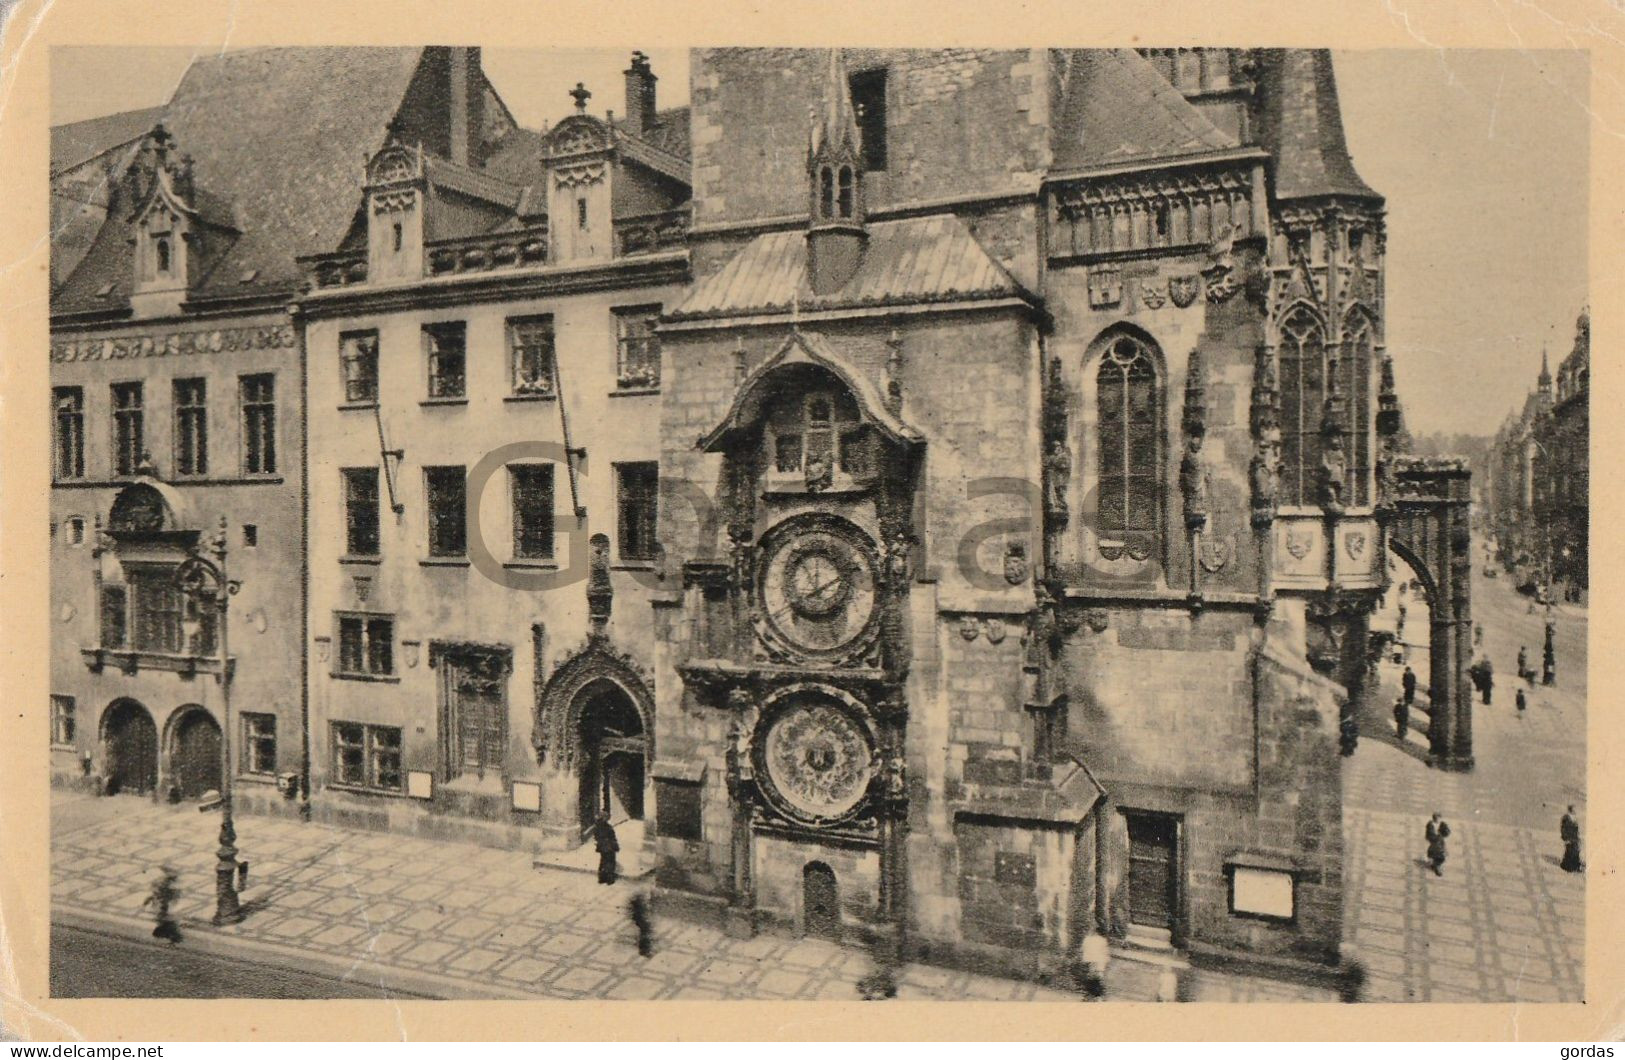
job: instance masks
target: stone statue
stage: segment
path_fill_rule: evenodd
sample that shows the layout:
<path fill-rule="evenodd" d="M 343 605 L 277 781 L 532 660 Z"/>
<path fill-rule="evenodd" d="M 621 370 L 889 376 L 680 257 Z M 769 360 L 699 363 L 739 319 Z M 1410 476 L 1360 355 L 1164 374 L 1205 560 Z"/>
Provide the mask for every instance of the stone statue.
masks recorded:
<path fill-rule="evenodd" d="M 1344 503 L 1344 492 L 1346 488 L 1347 463 L 1343 448 L 1343 436 L 1334 434 L 1329 438 L 1323 451 L 1320 470 L 1321 480 L 1321 503 L 1328 508 L 1340 509 Z"/>
<path fill-rule="evenodd" d="M 1050 448 L 1045 458 L 1047 511 L 1052 514 L 1065 514 L 1068 510 L 1067 499 L 1067 489 L 1072 471 L 1072 460 L 1064 440 L 1057 438 L 1051 441 Z"/>
<path fill-rule="evenodd" d="M 1185 452 L 1180 465 L 1179 479 L 1187 525 L 1197 529 L 1206 522 L 1209 478 L 1201 453 L 1203 441 L 1201 435 L 1192 435 L 1187 438 Z"/>
<path fill-rule="evenodd" d="M 1279 483 L 1278 455 L 1280 443 L 1280 433 L 1276 427 L 1266 427 L 1259 435 L 1249 469 L 1253 496 L 1252 500 L 1255 519 L 1268 519 L 1273 517 L 1277 503 Z"/>

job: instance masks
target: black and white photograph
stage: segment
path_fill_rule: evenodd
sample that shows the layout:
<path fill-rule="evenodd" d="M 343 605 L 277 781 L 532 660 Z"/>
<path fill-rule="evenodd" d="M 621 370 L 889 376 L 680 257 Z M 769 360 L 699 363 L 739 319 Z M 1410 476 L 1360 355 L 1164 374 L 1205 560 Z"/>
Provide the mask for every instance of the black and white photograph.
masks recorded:
<path fill-rule="evenodd" d="M 456 42 L 49 46 L 47 349 L 20 347 L 50 405 L 6 409 L 39 430 L 50 521 L 40 659 L 49 687 L 21 741 L 47 781 L 49 998 L 1545 1005 L 1588 1002 L 1586 897 L 1594 874 L 1587 786 L 1590 581 L 1593 56 L 1584 48 L 1282 46 L 1166 46 L 895 46 L 846 25 L 842 43 L 674 45 L 628 21 L 616 46 L 520 45 L 483 19 Z"/>

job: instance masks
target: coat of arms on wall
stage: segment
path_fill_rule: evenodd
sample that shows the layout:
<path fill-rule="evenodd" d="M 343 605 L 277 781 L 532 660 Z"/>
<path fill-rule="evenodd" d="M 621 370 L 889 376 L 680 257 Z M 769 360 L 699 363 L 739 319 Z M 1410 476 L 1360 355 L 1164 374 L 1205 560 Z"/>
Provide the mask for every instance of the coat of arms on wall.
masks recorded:
<path fill-rule="evenodd" d="M 1315 534 L 1312 529 L 1288 528 L 1286 532 L 1285 546 L 1288 552 L 1294 559 L 1301 560 L 1305 558 L 1313 546 Z"/>
<path fill-rule="evenodd" d="M 981 630 L 980 623 L 974 616 L 966 615 L 961 618 L 958 626 L 960 635 L 968 642 L 976 639 Z"/>
<path fill-rule="evenodd" d="M 1028 573 L 1028 566 L 1025 546 L 1019 543 L 1011 543 L 1007 548 L 1004 558 L 1004 575 L 1007 582 L 1012 585 L 1018 585 L 1026 580 Z"/>
<path fill-rule="evenodd" d="M 1090 270 L 1087 281 L 1091 308 L 1098 309 L 1115 307 L 1120 304 L 1122 297 L 1122 280 L 1120 270 L 1113 268 L 1096 268 Z"/>
<path fill-rule="evenodd" d="M 1166 303 L 1167 298 L 1158 282 L 1142 280 L 1139 286 L 1140 300 L 1146 308 L 1154 310 L 1159 309 Z"/>
<path fill-rule="evenodd" d="M 1196 275 L 1175 276 L 1169 280 L 1169 296 L 1177 307 L 1185 308 L 1191 305 L 1196 299 L 1201 289 L 1200 281 Z"/>
<path fill-rule="evenodd" d="M 1203 569 L 1210 573 L 1216 573 L 1228 563 L 1232 551 L 1230 539 L 1210 537 L 1202 541 L 1199 554 L 1199 560 Z"/>
<path fill-rule="evenodd" d="M 1367 534 L 1363 531 L 1349 532 L 1345 539 L 1345 548 L 1350 558 L 1357 561 L 1363 557 L 1367 544 Z"/>

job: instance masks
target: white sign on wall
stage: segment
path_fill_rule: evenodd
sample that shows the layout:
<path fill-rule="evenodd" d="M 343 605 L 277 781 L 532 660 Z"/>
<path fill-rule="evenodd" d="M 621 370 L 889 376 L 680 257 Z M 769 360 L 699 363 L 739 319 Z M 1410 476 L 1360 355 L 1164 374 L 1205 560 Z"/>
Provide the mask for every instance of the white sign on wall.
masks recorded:
<path fill-rule="evenodd" d="M 1292 919 L 1294 915 L 1294 880 L 1291 873 L 1264 869 L 1237 866 L 1232 869 L 1232 912 L 1283 919 Z"/>

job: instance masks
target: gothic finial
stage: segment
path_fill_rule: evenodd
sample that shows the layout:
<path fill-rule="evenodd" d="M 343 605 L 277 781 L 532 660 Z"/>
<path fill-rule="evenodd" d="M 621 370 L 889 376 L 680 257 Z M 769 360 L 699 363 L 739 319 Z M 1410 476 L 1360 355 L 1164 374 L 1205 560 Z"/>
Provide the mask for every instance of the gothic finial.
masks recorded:
<path fill-rule="evenodd" d="M 848 80 L 840 48 L 831 48 L 823 93 L 822 109 L 813 122 L 810 152 L 815 155 L 821 153 L 832 155 L 844 151 L 857 155 L 860 140 L 855 109 L 852 104 Z"/>
<path fill-rule="evenodd" d="M 577 113 L 585 113 L 587 103 L 593 93 L 585 88 L 584 83 L 578 81 L 577 85 L 568 93 L 574 101 Z"/>

